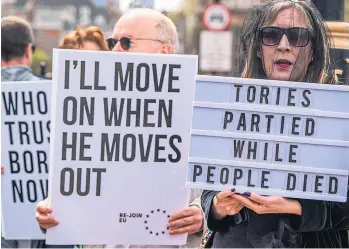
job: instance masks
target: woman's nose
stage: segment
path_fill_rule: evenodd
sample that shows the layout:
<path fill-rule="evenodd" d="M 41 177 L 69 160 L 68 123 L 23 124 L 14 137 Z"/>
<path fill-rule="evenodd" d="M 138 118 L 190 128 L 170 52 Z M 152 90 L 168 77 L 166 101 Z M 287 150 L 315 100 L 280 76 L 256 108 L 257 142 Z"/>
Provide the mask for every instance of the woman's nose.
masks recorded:
<path fill-rule="evenodd" d="M 286 51 L 284 50 L 289 50 L 291 49 L 290 44 L 286 35 L 284 34 L 281 39 L 278 46 L 278 49 L 281 50 Z"/>

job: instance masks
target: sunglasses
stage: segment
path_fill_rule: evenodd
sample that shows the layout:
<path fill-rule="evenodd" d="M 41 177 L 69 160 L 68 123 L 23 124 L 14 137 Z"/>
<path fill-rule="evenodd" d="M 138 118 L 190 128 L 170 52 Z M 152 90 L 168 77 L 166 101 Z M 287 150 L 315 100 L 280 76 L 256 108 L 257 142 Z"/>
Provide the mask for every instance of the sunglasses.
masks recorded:
<path fill-rule="evenodd" d="M 132 40 L 144 40 L 155 41 L 159 42 L 164 43 L 163 41 L 154 39 L 147 39 L 139 38 L 123 37 L 119 39 L 119 40 L 112 37 L 107 39 L 106 40 L 106 41 L 110 50 L 114 50 L 113 49 L 119 41 L 120 43 L 120 44 L 124 51 L 125 50 L 129 50 L 131 46 Z"/>
<path fill-rule="evenodd" d="M 274 46 L 279 44 L 284 34 L 286 34 L 288 40 L 291 45 L 297 47 L 304 47 L 308 44 L 311 37 L 311 34 L 309 30 L 305 28 L 299 27 L 295 27 L 284 29 L 285 28 L 275 27 L 265 27 L 260 29 L 261 40 L 263 45 L 268 46 Z"/>

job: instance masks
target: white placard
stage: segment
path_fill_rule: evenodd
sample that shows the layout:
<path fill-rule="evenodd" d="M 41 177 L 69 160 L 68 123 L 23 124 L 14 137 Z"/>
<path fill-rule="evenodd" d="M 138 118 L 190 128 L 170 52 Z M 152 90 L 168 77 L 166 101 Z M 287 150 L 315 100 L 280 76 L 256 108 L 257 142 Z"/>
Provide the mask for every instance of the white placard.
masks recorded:
<path fill-rule="evenodd" d="M 41 231 L 35 217 L 35 208 L 37 203 L 47 197 L 48 187 L 49 150 L 50 128 L 50 113 L 51 81 L 40 81 L 36 82 L 6 82 L 2 83 L 2 109 L 1 132 L 2 136 L 1 143 L 1 163 L 4 165 L 5 171 L 1 177 L 2 183 L 2 219 L 5 238 L 18 240 L 25 239 L 43 239 L 44 235 Z"/>
<path fill-rule="evenodd" d="M 48 230 L 46 240 L 47 244 L 121 244 L 144 245 L 182 245 L 186 243 L 186 235 L 169 236 L 167 228 L 169 214 L 189 204 L 189 194 L 185 184 L 189 153 L 190 132 L 192 117 L 192 108 L 197 67 L 197 56 L 189 56 L 119 53 L 82 51 L 54 50 L 54 96 L 52 104 L 52 127 L 50 194 L 54 217 L 60 222 L 58 226 Z"/>
<path fill-rule="evenodd" d="M 233 45 L 232 32 L 230 31 L 208 31 L 204 30 L 200 32 L 200 57 L 199 55 L 200 64 L 199 62 L 200 71 L 209 72 L 228 72 L 232 70 L 232 49 Z"/>
<path fill-rule="evenodd" d="M 349 158 L 349 87 L 340 86 L 259 80 L 205 76 L 198 76 L 195 96 L 187 186 L 194 188 L 217 190 L 223 190 L 234 187 L 238 192 L 252 191 L 267 195 L 278 195 L 288 197 L 345 202 L 347 197 Z"/>

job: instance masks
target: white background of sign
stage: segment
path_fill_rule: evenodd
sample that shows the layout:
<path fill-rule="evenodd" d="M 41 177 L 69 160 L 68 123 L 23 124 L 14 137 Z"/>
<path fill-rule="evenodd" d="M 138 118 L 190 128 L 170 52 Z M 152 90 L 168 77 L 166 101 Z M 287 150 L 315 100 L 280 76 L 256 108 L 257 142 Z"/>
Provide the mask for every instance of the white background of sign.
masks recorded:
<path fill-rule="evenodd" d="M 203 30 L 200 34 L 200 52 L 199 57 L 200 61 L 199 63 L 200 71 L 211 72 L 227 72 L 231 71 L 232 65 L 232 57 L 233 39 L 231 31 L 209 31 Z"/>
<path fill-rule="evenodd" d="M 19 115 L 6 116 L 4 103 L 2 97 L 2 114 L 1 133 L 2 137 L 1 142 L 1 162 L 5 168 L 5 173 L 1 176 L 2 186 L 1 194 L 2 202 L 2 210 L 3 226 L 6 239 L 44 239 L 45 235 L 41 231 L 35 218 L 35 208 L 37 203 L 45 198 L 42 192 L 43 190 L 46 196 L 48 174 L 46 173 L 44 165 L 39 166 L 37 162 L 37 156 L 36 151 L 38 150 L 46 152 L 47 159 L 45 163 L 49 164 L 49 141 L 48 143 L 49 132 L 47 129 L 47 123 L 50 119 L 51 81 L 41 81 L 37 82 L 3 82 L 1 85 L 2 93 L 11 92 L 13 97 L 15 92 L 18 92 L 18 111 Z M 24 203 L 14 203 L 12 191 L 12 180 L 16 180 L 18 186 L 20 186 L 19 180 L 22 180 Z M 22 92 L 23 90 L 27 102 L 29 99 L 29 92 L 32 92 L 35 115 L 23 115 Z M 20 172 L 11 174 L 10 160 L 8 150 L 19 152 Z M 37 93 L 41 91 L 45 92 L 47 100 L 47 114 L 39 114 L 37 107 Z M 30 145 L 26 144 L 27 140 L 24 134 L 23 139 L 24 145 L 20 144 L 19 126 L 17 121 L 23 121 L 27 123 L 29 128 L 29 133 Z M 36 203 L 28 200 L 27 184 L 30 179 L 35 182 L 37 197 Z M 38 141 L 41 139 L 38 121 L 42 121 L 43 129 L 43 144 L 34 144 L 32 121 L 36 121 L 35 127 Z M 33 173 L 25 173 L 24 168 L 23 154 L 25 150 L 32 152 L 33 160 L 33 165 L 31 165 L 29 154 L 26 154 L 27 168 L 29 172 L 33 166 Z M 13 146 L 10 142 L 10 135 L 8 125 L 5 126 L 4 122 L 10 122 L 12 121 L 16 123 L 12 125 L 13 135 Z M 34 190 L 34 185 L 31 181 L 29 184 L 29 194 L 32 201 L 35 200 Z M 44 103 L 43 94 L 40 94 L 40 104 Z M 27 104 L 27 111 L 30 112 L 30 106 Z M 40 105 L 41 110 L 44 111 L 44 106 Z M 16 194 L 17 202 L 20 197 Z M 43 160 L 43 153 L 39 156 Z M 14 170 L 18 167 L 13 164 Z M 43 170 L 39 174 L 39 168 Z M 9 99 L 7 93 L 5 98 Z M 26 129 L 22 126 L 23 131 Z"/>
<path fill-rule="evenodd" d="M 160 55 L 119 53 L 116 57 L 114 53 L 104 52 L 54 50 L 54 72 L 55 97 L 52 108 L 53 128 L 51 150 L 50 197 L 54 216 L 61 224 L 47 231 L 46 243 L 51 244 L 121 244 L 144 245 L 182 245 L 186 243 L 186 235 L 174 236 L 168 235 L 167 230 L 168 215 L 189 204 L 189 191 L 185 187 L 186 174 L 188 162 L 190 133 L 192 114 L 192 106 L 197 68 L 197 56 Z M 141 162 L 138 145 L 135 161 L 130 162 L 100 161 L 101 133 L 140 134 L 145 136 L 144 144 L 147 145 L 148 134 L 181 135 L 182 143 L 176 144 L 181 152 L 181 158 L 179 162 L 154 162 L 154 140 L 151 144 L 149 162 Z M 104 122 L 103 97 L 107 98 L 158 99 L 173 99 L 172 127 L 148 127 L 134 127 L 134 117 L 131 121 L 131 127 L 125 127 L 125 116 L 121 126 L 112 126 L 106 127 Z M 158 79 L 160 79 L 161 65 L 166 64 L 174 64 L 181 65 L 181 69 L 174 69 L 174 76 L 178 76 L 180 80 L 174 80 L 173 87 L 180 88 L 180 93 L 167 92 L 169 79 L 168 68 L 164 76 L 164 92 L 154 92 L 152 69 L 150 65 L 150 88 L 147 92 L 114 91 L 114 84 L 115 62 L 122 62 L 125 77 L 126 62 L 135 63 L 135 70 L 139 63 L 156 64 L 158 72 Z M 60 178 L 61 170 L 66 167 L 71 167 L 75 172 L 78 167 L 82 168 L 84 177 L 86 168 L 107 169 L 106 173 L 102 175 L 100 196 L 95 196 L 96 178 L 95 173 L 91 180 L 91 192 L 85 196 L 79 196 L 75 190 L 71 196 L 62 196 L 60 189 Z M 69 94 L 78 98 L 95 96 L 95 109 L 94 126 L 88 126 L 86 117 L 84 126 L 74 125 L 69 126 L 63 123 L 63 101 Z M 91 156 L 93 161 L 71 161 L 71 151 L 67 153 L 68 157 L 66 161 L 62 160 L 62 135 L 63 131 L 74 132 L 92 132 L 94 137 L 85 139 L 92 147 L 86 150 L 86 156 Z M 94 79 L 94 64 L 97 58 L 100 63 L 99 81 L 101 85 L 107 86 L 107 90 L 79 90 L 81 60 L 86 61 L 86 85 L 93 85 Z M 175 154 L 168 145 L 168 139 L 162 139 L 159 145 L 166 147 L 158 154 L 161 158 L 171 154 L 176 158 Z M 65 60 L 70 60 L 70 89 L 64 89 L 65 79 Z M 149 122 L 155 122 L 157 118 L 157 110 L 154 115 L 149 115 Z M 128 214 L 124 223 L 120 223 L 121 214 Z M 144 70 L 141 72 L 141 84 L 144 85 Z M 78 60 L 78 65 L 74 71 L 73 60 Z M 134 72 L 134 85 L 136 81 L 136 72 Z M 131 218 L 132 214 L 136 214 L 137 218 Z M 144 122 L 142 113 L 140 121 Z M 131 109 L 135 110 L 135 102 Z M 154 105 L 150 105 L 154 111 Z"/>
<path fill-rule="evenodd" d="M 345 201 L 348 182 L 349 156 L 349 105 L 344 104 L 349 102 L 349 88 L 340 86 L 259 80 L 205 76 L 198 76 L 195 95 L 190 155 L 190 163 L 187 179 L 187 187 L 220 190 L 236 187 L 237 191 L 255 191 L 261 194 L 275 194 L 288 197 L 337 201 Z M 231 169 L 236 168 L 244 170 L 251 168 L 256 185 L 260 184 L 261 170 L 266 169 L 270 171 L 272 181 L 269 189 L 247 186 L 246 173 L 243 181 L 237 182 L 236 186 L 231 182 L 219 184 L 220 170 L 223 166 Z M 288 173 L 294 173 L 297 177 L 297 189 L 285 191 Z M 329 177 L 338 177 L 338 191 L 334 194 L 329 193 Z M 203 173 L 196 178 L 196 182 L 193 182 L 193 164 L 201 164 Z M 312 119 L 315 124 L 311 135 L 305 136 L 307 118 Z M 308 175 L 308 188 L 305 193 L 301 187 L 301 179 L 305 171 Z M 235 154 L 238 140 L 245 141 L 245 145 L 241 155 Z M 271 124 L 270 132 L 266 132 L 267 122 L 264 115 L 274 115 Z M 259 133 L 256 129 L 256 125 L 252 126 L 252 114 L 257 115 L 258 119 Z M 246 130 L 237 128 L 240 120 L 245 120 Z M 316 188 L 317 183 L 321 184 L 322 193 L 314 193 Z M 226 111 L 231 113 L 232 122 L 226 122 Z M 295 127 L 292 121 L 294 117 L 301 119 Z M 287 121 L 281 125 L 282 115 Z M 209 166 L 218 168 L 208 172 Z M 290 145 L 299 146 L 291 151 Z M 268 142 L 268 150 L 265 154 L 265 146 Z M 320 175 L 320 179 L 316 183 L 316 175 Z M 246 119 L 240 119 L 244 112 Z M 249 148 L 248 141 L 252 142 Z M 256 149 L 256 158 L 253 157 Z M 293 134 L 296 130 L 299 134 Z M 215 179 L 214 184 L 210 180 Z"/>

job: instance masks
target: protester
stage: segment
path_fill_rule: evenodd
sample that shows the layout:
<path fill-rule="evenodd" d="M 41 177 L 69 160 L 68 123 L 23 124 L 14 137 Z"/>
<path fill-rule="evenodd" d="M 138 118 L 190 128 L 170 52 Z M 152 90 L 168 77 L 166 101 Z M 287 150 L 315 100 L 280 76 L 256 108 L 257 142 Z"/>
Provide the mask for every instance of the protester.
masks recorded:
<path fill-rule="evenodd" d="M 2 82 L 11 81 L 36 81 L 41 79 L 33 74 L 30 67 L 32 63 L 32 55 L 35 50 L 35 43 L 34 34 L 31 25 L 24 19 L 14 16 L 9 16 L 2 18 L 1 23 L 1 78 Z M 50 247 L 45 244 L 45 240 L 7 240 L 2 237 L 1 240 L 1 248 L 39 248 Z M 5 166 L 1 165 L 1 174 L 6 174 Z M 52 246 L 55 247 L 63 247 L 61 246 Z"/>
<path fill-rule="evenodd" d="M 33 74 L 30 67 L 32 63 L 32 56 L 35 50 L 35 45 L 34 34 L 32 29 L 29 23 L 25 20 L 15 16 L 9 16 L 2 18 L 1 25 L 1 78 L 2 82 L 9 81 L 26 81 L 41 80 Z"/>
<path fill-rule="evenodd" d="M 108 45 L 105 40 L 102 32 L 99 27 L 93 26 L 89 26 L 91 27 L 83 28 L 78 28 L 75 30 L 67 34 L 63 39 L 60 44 L 58 48 L 63 49 L 68 49 L 91 50 L 97 50 L 108 51 Z"/>
<path fill-rule="evenodd" d="M 311 248 L 334 247 L 348 247 L 349 211 L 349 202 L 342 203 L 300 199 L 293 199 L 274 196 L 262 196 L 256 193 L 246 192 L 242 195 L 235 192 L 235 188 L 221 192 L 211 191 L 204 191 L 201 198 L 203 209 L 206 217 L 208 228 L 213 231 L 210 238 L 212 247 L 217 248 L 245 248 L 258 247 L 262 248 L 285 247 Z M 243 66 L 242 77 L 275 80 L 321 83 L 334 83 L 334 68 L 331 60 L 330 43 L 326 26 L 317 9 L 307 1 L 293 1 L 274 1 L 256 6 L 247 14 L 245 24 L 242 33 L 242 58 Z"/>
<path fill-rule="evenodd" d="M 41 80 L 33 74 L 30 67 L 32 62 L 32 55 L 35 50 L 33 31 L 29 23 L 25 20 L 15 16 L 9 16 L 2 18 L 1 23 L 1 78 L 2 82 L 11 81 L 26 81 Z M 31 240 L 5 240 L 2 236 L 1 241 L 1 248 L 15 248 L 28 247 L 36 248 L 40 247 L 39 244 L 43 241 Z M 5 172 L 5 167 L 1 164 L 1 174 Z"/>
<path fill-rule="evenodd" d="M 117 52 L 130 52 L 153 53 L 171 54 L 176 52 L 179 46 L 178 37 L 175 25 L 170 19 L 156 10 L 148 9 L 134 9 L 121 17 L 114 27 L 113 36 L 107 39 L 110 50 Z M 200 197 L 201 191 L 197 190 L 191 190 L 191 203 L 189 207 L 183 208 L 171 215 L 169 225 L 169 233 L 174 235 L 188 233 L 192 235 L 188 239 L 187 247 L 197 247 L 200 242 L 200 236 L 205 224 L 204 217 L 200 205 Z M 42 228 L 47 229 L 58 224 L 58 221 L 51 215 L 52 209 L 48 207 L 48 203 L 46 199 L 37 205 L 36 218 Z"/>

